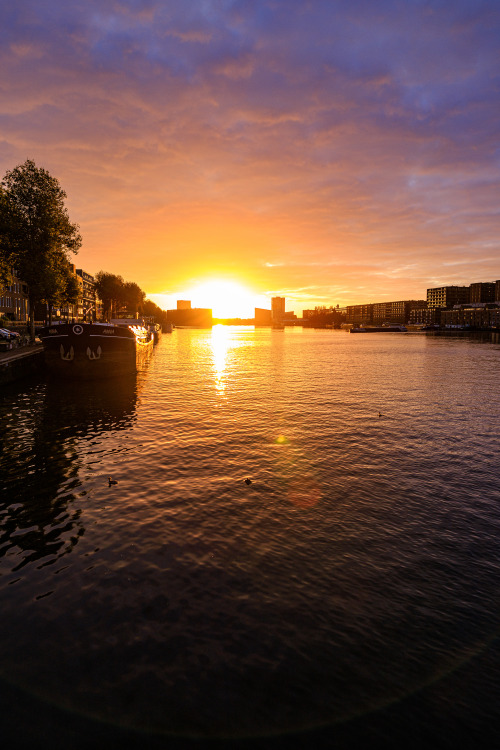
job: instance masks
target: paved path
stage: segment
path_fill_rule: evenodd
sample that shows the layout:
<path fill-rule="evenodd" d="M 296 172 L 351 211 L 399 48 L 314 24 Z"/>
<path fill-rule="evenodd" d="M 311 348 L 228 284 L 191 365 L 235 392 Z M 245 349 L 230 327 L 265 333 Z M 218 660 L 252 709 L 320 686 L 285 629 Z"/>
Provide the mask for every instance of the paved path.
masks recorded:
<path fill-rule="evenodd" d="M 27 345 L 0 352 L 0 362 L 1 364 L 14 361 L 31 355 L 35 353 L 43 351 L 43 346 L 40 342 L 33 345 Z"/>

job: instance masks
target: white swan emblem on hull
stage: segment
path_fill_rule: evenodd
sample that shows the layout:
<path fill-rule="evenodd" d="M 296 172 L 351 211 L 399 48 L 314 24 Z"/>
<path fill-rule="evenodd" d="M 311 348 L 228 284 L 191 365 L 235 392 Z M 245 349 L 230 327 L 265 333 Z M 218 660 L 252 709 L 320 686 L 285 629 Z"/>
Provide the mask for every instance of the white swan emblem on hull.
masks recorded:
<path fill-rule="evenodd" d="M 87 347 L 86 353 L 89 360 L 95 360 L 100 359 L 102 352 L 102 350 L 100 346 L 97 347 L 97 352 L 95 353 L 91 351 L 90 347 Z"/>
<path fill-rule="evenodd" d="M 73 346 L 71 346 L 67 354 L 65 354 L 64 348 L 62 344 L 61 343 L 60 350 L 60 356 L 62 360 L 65 360 L 70 361 L 74 359 L 74 350 Z"/>

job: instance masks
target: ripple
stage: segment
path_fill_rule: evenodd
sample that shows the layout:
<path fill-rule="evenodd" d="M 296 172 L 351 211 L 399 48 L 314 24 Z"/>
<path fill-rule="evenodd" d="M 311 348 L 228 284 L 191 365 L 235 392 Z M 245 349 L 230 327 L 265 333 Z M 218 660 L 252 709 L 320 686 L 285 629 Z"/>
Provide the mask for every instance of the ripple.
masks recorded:
<path fill-rule="evenodd" d="M 126 725 L 200 737 L 253 736 L 338 722 L 399 700 L 480 653 L 498 632 L 500 499 L 495 460 L 499 397 L 490 345 L 410 335 L 391 342 L 359 341 L 340 332 L 287 332 L 279 339 L 269 331 L 229 329 L 223 357 L 213 347 L 210 332 L 184 330 L 163 339 L 147 369 L 119 392 L 54 388 L 41 383 L 0 402 L 4 431 L 1 480 L 6 499 L 0 505 L 0 589 L 3 601 L 0 637 L 3 670 L 16 684 L 35 689 L 67 709 Z M 108 475 L 119 481 L 110 489 Z"/>

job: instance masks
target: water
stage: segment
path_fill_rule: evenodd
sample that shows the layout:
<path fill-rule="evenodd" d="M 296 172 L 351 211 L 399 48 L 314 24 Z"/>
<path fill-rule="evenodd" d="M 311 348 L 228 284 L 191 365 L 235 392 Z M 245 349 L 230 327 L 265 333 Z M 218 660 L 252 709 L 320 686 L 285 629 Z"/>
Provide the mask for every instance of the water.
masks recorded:
<path fill-rule="evenodd" d="M 214 327 L 213 331 L 179 330 L 163 338 L 150 360 L 132 380 L 73 386 L 32 381 L 5 392 L 1 401 L 0 673 L 17 720 L 35 706 L 40 724 L 49 711 L 81 723 L 88 738 L 112 729 L 135 736 L 242 740 L 306 738 L 347 743 L 363 734 L 404 741 L 423 737 L 452 743 L 466 735 L 485 742 L 498 727 L 500 492 L 498 478 L 499 346 L 488 340 L 395 334 L 351 336 L 343 332 Z"/>

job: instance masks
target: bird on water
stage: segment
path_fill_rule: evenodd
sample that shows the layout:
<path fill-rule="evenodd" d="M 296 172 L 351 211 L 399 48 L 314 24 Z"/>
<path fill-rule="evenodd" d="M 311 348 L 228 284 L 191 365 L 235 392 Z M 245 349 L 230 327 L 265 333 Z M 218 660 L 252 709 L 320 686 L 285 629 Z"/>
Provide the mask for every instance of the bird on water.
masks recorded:
<path fill-rule="evenodd" d="M 108 477 L 108 482 L 109 486 L 116 485 L 118 482 L 110 477 Z"/>
<path fill-rule="evenodd" d="M 247 485 L 250 485 L 252 483 L 250 479 L 248 478 L 247 478 L 244 480 Z"/>

